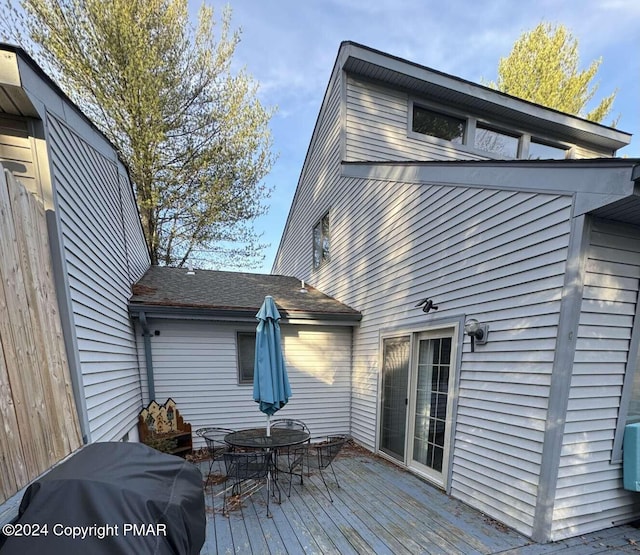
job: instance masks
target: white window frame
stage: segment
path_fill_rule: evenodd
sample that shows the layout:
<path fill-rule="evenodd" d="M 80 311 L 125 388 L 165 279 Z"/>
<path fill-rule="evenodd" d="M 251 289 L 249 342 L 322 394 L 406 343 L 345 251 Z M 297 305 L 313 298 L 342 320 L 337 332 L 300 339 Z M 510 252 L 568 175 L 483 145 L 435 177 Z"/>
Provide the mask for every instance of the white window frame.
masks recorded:
<path fill-rule="evenodd" d="M 478 116 L 457 110 L 429 101 L 423 100 L 418 97 L 409 97 L 408 102 L 407 135 L 410 138 L 448 148 L 454 148 L 463 152 L 482 156 L 483 158 L 500 160 L 505 159 L 528 160 L 529 146 L 531 141 L 562 149 L 566 151 L 565 159 L 573 159 L 574 145 L 535 134 L 519 128 L 511 128 L 499 121 L 488 120 Z M 444 116 L 449 116 L 465 120 L 465 128 L 462 145 L 448 140 L 420 133 L 413 131 L 413 115 L 414 105 L 432 111 L 440 113 Z M 478 125 L 489 128 L 497 132 L 512 136 L 518 139 L 518 146 L 516 158 L 506 158 L 491 152 L 475 148 L 475 134 Z"/>

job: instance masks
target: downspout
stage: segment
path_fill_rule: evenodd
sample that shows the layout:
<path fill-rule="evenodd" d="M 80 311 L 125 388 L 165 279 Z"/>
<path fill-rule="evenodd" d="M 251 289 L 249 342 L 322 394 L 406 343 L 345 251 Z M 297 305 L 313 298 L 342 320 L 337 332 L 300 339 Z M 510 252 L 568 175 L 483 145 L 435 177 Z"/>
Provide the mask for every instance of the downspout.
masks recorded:
<path fill-rule="evenodd" d="M 143 333 L 143 338 L 147 376 L 147 380 L 149 399 L 150 402 L 155 399 L 155 390 L 151 342 L 151 334 L 148 325 L 146 315 L 144 311 L 139 311 L 139 318 Z"/>

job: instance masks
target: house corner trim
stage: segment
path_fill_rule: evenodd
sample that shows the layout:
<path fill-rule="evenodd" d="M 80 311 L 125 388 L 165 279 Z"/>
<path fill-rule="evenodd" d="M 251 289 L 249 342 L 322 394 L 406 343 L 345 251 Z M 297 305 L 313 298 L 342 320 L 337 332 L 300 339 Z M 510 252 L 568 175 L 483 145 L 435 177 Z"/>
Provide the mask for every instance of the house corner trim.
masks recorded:
<path fill-rule="evenodd" d="M 532 535 L 534 541 L 543 543 L 551 541 L 553 524 L 553 515 L 561 455 L 573 366 L 584 285 L 584 277 L 587 249 L 589 244 L 590 228 L 590 220 L 582 215 L 572 219 L 565 276 L 562 292 L 558 330 L 550 385 L 549 400 L 545 427 L 542 457 Z"/>

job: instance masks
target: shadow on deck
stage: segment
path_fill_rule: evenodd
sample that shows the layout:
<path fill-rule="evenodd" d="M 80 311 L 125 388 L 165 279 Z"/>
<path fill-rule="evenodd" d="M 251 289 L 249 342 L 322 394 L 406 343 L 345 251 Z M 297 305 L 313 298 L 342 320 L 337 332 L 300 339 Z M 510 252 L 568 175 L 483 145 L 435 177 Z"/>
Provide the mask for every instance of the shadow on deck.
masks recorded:
<path fill-rule="evenodd" d="M 207 509 L 207 539 L 201 555 L 227 554 L 376 554 L 470 554 L 535 555 L 550 554 L 567 555 L 640 553 L 640 530 L 630 526 L 623 526 L 550 544 L 534 544 L 527 538 L 447 495 L 409 473 L 361 449 L 349 447 L 333 462 L 341 487 L 337 488 L 330 471 L 325 475 L 335 501 L 330 503 L 320 477 L 314 475 L 306 479 L 303 487 L 295 482 L 289 499 L 284 487 L 281 504 L 271 501 L 272 518 L 266 518 L 265 487 L 260 488 L 251 495 L 243 498 L 242 511 L 237 507 L 227 516 L 222 514 L 223 492 L 221 483 L 206 487 Z"/>

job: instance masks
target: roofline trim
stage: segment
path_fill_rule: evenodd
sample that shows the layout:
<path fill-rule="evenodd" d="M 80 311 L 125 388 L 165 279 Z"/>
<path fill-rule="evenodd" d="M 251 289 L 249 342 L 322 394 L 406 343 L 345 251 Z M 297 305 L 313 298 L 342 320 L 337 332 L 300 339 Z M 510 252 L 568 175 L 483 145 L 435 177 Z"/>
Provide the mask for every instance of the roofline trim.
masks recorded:
<path fill-rule="evenodd" d="M 129 303 L 128 308 L 131 318 L 138 318 L 140 313 L 144 311 L 148 316 L 184 319 L 205 319 L 225 321 L 243 321 L 256 323 L 256 314 L 260 308 L 250 309 L 241 309 L 237 308 L 229 309 L 209 307 L 155 305 L 136 303 Z M 341 322 L 356 325 L 362 318 L 361 313 L 317 312 L 295 311 L 288 311 L 284 309 L 278 308 L 283 323 L 327 321 L 333 323 Z"/>
<path fill-rule="evenodd" d="M 478 92 L 487 101 L 494 104 L 499 104 L 557 124 L 576 128 L 588 133 L 604 136 L 609 140 L 619 144 L 618 148 L 622 148 L 630 143 L 632 134 L 617 129 L 606 125 L 588 120 L 579 116 L 568 114 L 491 88 L 411 61 L 352 41 L 344 41 L 339 49 L 342 54 L 340 67 L 344 68 L 350 57 L 377 65 L 386 69 L 397 72 L 453 90 L 466 96 L 479 96 L 469 93 L 470 88 Z"/>

